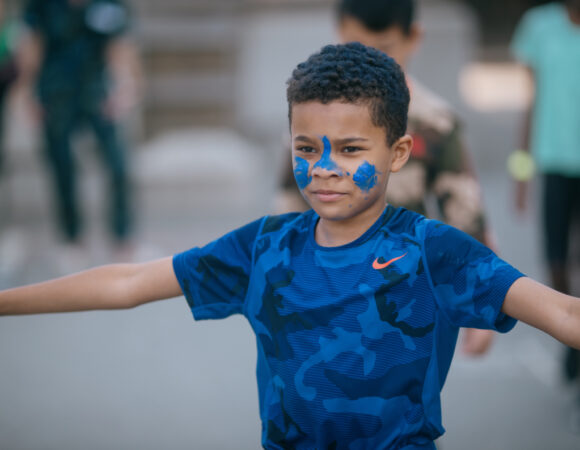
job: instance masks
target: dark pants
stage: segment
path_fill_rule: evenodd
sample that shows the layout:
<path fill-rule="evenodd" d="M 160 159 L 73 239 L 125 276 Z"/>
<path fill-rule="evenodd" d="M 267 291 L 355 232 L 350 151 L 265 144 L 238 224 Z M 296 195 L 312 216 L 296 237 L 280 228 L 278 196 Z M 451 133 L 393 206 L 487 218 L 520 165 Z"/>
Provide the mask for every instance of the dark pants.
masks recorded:
<path fill-rule="evenodd" d="M 568 261 L 569 257 L 570 239 L 572 232 L 572 225 L 580 219 L 580 177 L 570 177 L 554 174 L 546 174 L 544 178 L 544 192 L 543 205 L 545 240 L 545 251 L 549 266 L 551 282 L 553 288 L 563 293 L 570 294 L 570 278 Z M 570 380 L 577 379 L 580 375 L 580 352 L 574 348 L 566 347 L 563 365 L 563 372 L 566 379 Z"/>
<path fill-rule="evenodd" d="M 544 197 L 543 202 L 546 256 L 549 263 L 564 266 L 567 264 L 570 244 L 571 226 L 574 218 L 580 219 L 580 177 L 570 177 L 553 174 L 546 174 L 544 181 Z"/>
<path fill-rule="evenodd" d="M 126 150 L 119 137 L 115 123 L 101 113 L 100 102 L 87 105 L 77 101 L 66 101 L 55 96 L 52 101 L 43 100 L 44 116 L 44 133 L 47 159 L 53 174 L 56 190 L 59 221 L 66 239 L 72 242 L 78 240 L 82 230 L 82 222 L 79 212 L 77 196 L 78 192 L 75 165 L 71 145 L 71 138 L 81 125 L 87 124 L 95 134 L 100 154 L 109 174 L 111 202 L 110 215 L 111 230 L 116 239 L 121 241 L 126 238 L 130 230 L 129 191 Z"/>

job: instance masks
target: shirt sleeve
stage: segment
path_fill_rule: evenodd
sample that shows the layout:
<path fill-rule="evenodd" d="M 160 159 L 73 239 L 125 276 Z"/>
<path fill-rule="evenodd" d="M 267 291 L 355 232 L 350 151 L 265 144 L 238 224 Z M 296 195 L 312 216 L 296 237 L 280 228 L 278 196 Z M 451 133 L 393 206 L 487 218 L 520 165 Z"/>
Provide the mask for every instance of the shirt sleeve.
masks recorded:
<path fill-rule="evenodd" d="M 486 222 L 480 184 L 475 174 L 469 153 L 464 142 L 460 124 L 456 123 L 451 132 L 441 138 L 438 149 L 434 152 L 436 156 L 430 169 L 430 186 L 436 197 L 441 217 L 444 222 L 465 232 L 481 242 L 485 242 L 486 234 Z"/>
<path fill-rule="evenodd" d="M 247 293 L 252 266 L 253 247 L 263 220 L 258 220 L 229 233 L 201 248 L 196 247 L 175 255 L 173 259 L 174 272 L 195 319 L 215 319 L 224 318 L 234 314 L 243 312 L 243 307 Z"/>
<path fill-rule="evenodd" d="M 453 325 L 460 327 L 491 329 L 501 332 L 507 332 L 515 326 L 516 320 L 502 313 L 501 308 L 508 290 L 515 281 L 524 275 L 507 263 L 499 258 L 489 249 L 465 233 L 452 227 L 437 221 L 431 221 L 426 229 L 425 244 L 425 261 L 438 306 Z"/>
<path fill-rule="evenodd" d="M 510 49 L 515 58 L 526 65 L 533 66 L 534 64 L 538 46 L 543 34 L 537 31 L 537 13 L 539 12 L 533 9 L 526 12 L 516 27 L 512 40 L 510 44 Z"/>

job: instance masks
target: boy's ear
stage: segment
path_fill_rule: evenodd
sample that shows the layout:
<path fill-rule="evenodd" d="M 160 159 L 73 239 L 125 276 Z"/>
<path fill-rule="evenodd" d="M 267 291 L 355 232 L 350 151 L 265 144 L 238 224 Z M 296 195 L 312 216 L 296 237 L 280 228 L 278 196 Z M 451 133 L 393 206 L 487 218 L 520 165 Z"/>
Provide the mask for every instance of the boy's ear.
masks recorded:
<path fill-rule="evenodd" d="M 403 167 L 410 157 L 411 151 L 413 144 L 413 138 L 407 134 L 400 138 L 392 145 L 391 150 L 393 153 L 393 158 L 391 162 L 391 172 L 397 172 Z"/>

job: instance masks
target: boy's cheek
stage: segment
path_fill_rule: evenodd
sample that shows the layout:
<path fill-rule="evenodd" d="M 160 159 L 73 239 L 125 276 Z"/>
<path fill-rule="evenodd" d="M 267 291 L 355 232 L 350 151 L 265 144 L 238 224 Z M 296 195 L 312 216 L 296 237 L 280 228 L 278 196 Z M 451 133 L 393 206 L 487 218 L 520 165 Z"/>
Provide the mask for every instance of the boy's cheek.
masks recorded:
<path fill-rule="evenodd" d="M 305 159 L 298 157 L 294 157 L 293 162 L 293 168 L 294 176 L 298 186 L 301 190 L 308 186 L 312 179 L 310 172 L 310 164 Z"/>
<path fill-rule="evenodd" d="M 365 161 L 358 167 L 352 178 L 356 186 L 364 192 L 367 193 L 377 185 L 382 174 L 374 165 L 369 163 Z"/>

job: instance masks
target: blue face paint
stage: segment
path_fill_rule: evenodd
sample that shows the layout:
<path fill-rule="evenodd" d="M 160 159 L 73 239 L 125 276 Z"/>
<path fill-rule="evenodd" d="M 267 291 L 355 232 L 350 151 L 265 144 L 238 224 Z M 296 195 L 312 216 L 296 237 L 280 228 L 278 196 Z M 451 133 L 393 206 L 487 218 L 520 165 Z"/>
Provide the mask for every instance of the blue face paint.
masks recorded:
<path fill-rule="evenodd" d="M 358 167 L 357 172 L 353 176 L 353 180 L 358 187 L 363 191 L 367 192 L 376 185 L 377 179 L 377 172 L 374 165 L 370 164 L 366 161 Z"/>
<path fill-rule="evenodd" d="M 309 167 L 309 163 L 304 159 L 299 157 L 295 157 L 295 162 L 294 175 L 298 186 L 301 190 L 305 188 L 311 181 L 312 177 L 308 175 Z"/>
<path fill-rule="evenodd" d="M 321 157 L 317 163 L 312 168 L 318 167 L 330 171 L 334 171 L 337 175 L 342 176 L 342 171 L 338 165 L 331 159 L 331 145 L 329 140 L 325 135 L 322 139 L 324 147 L 323 148 L 323 153 Z"/>

